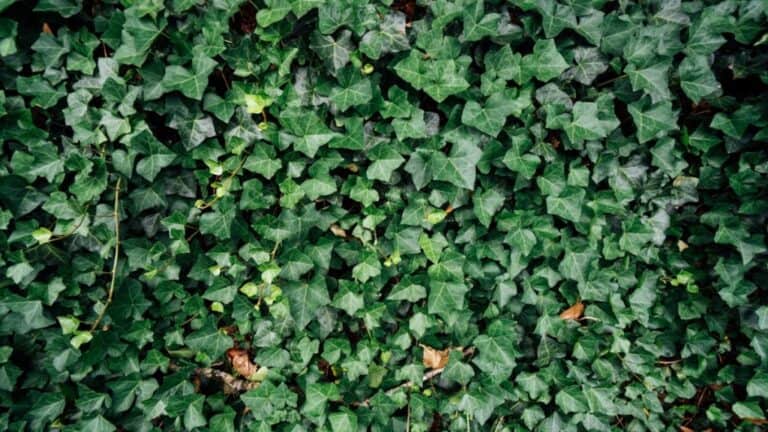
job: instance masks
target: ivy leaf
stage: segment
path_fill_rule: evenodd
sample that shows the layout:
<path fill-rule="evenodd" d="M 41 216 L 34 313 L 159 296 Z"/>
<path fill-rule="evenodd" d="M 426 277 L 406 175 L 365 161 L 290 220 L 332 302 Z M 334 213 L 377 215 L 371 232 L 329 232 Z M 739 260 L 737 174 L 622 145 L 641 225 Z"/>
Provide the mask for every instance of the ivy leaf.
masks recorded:
<path fill-rule="evenodd" d="M 496 189 L 492 188 L 487 190 L 482 193 L 473 195 L 474 207 L 474 213 L 485 227 L 489 227 L 493 217 L 502 207 L 506 197 Z"/>
<path fill-rule="evenodd" d="M 390 182 L 391 174 L 406 161 L 389 143 L 381 143 L 370 150 L 370 157 L 373 162 L 368 168 L 366 172 L 366 177 L 371 180 L 379 180 L 386 183 Z"/>
<path fill-rule="evenodd" d="M 358 71 L 352 68 L 346 68 L 339 72 L 338 79 L 340 86 L 333 89 L 330 96 L 331 100 L 340 111 L 345 111 L 350 107 L 364 104 L 370 101 L 373 96 L 372 91 L 371 83 L 369 79 L 361 77 Z"/>
<path fill-rule="evenodd" d="M 122 27 L 121 37 L 122 43 L 117 49 L 114 54 L 115 59 L 118 63 L 139 66 L 143 64 L 155 39 L 161 34 L 165 26 L 163 22 L 159 25 L 148 18 L 143 18 L 134 14 L 128 14 Z"/>
<path fill-rule="evenodd" d="M 284 291 L 289 301 L 291 314 L 296 324 L 296 329 L 301 330 L 304 328 L 314 319 L 317 309 L 330 303 L 329 295 L 324 281 L 322 277 L 316 276 L 309 282 L 291 282 L 284 287 Z"/>
<path fill-rule="evenodd" d="M 173 65 L 166 68 L 165 73 L 162 80 L 162 84 L 165 89 L 173 91 L 179 91 L 184 95 L 192 99 L 201 100 L 206 88 L 208 84 L 208 77 L 213 70 L 218 64 L 210 58 L 200 55 L 193 57 L 191 66 L 192 70 L 179 66 Z"/>
<path fill-rule="evenodd" d="M 514 100 L 510 92 L 504 92 L 491 95 L 482 106 L 474 101 L 467 102 L 462 113 L 461 122 L 467 125 L 474 127 L 483 132 L 494 137 L 498 136 L 506 121 L 507 117 L 515 111 Z"/>
<path fill-rule="evenodd" d="M 281 114 L 280 121 L 287 131 L 296 136 L 293 145 L 296 150 L 301 152 L 311 158 L 314 157 L 320 148 L 336 137 L 336 133 L 332 132 L 320 119 L 317 114 L 296 109 L 296 110 L 285 111 Z"/>
<path fill-rule="evenodd" d="M 215 323 L 212 319 L 208 319 L 204 323 L 202 327 L 198 330 L 189 334 L 184 340 L 185 345 L 194 350 L 207 354 L 209 358 L 214 359 L 219 358 L 225 351 L 233 346 L 233 340 L 216 327 Z"/>
<path fill-rule="evenodd" d="M 409 48 L 410 44 L 406 33 L 406 15 L 400 12 L 393 12 L 388 14 L 380 21 L 378 29 L 368 31 L 362 38 L 360 44 L 360 51 L 369 57 L 375 60 L 379 59 L 384 54 L 400 52 Z"/>
<path fill-rule="evenodd" d="M 587 193 L 584 189 L 573 187 L 567 187 L 557 196 L 547 196 L 546 201 L 547 213 L 558 216 L 566 220 L 576 223 L 581 219 L 584 202 Z"/>
<path fill-rule="evenodd" d="M 349 61 L 350 57 L 350 53 L 353 49 L 351 39 L 351 32 L 345 30 L 339 33 L 336 39 L 330 36 L 322 34 L 318 32 L 313 33 L 311 39 L 311 47 L 334 73 L 344 67 Z"/>
<path fill-rule="evenodd" d="M 20 76 L 16 80 L 16 85 L 18 92 L 24 95 L 33 97 L 32 104 L 44 109 L 54 107 L 61 98 L 65 96 L 66 92 L 62 85 L 57 88 L 53 86 L 41 76 L 26 77 Z"/>
<path fill-rule="evenodd" d="M 645 94 L 649 95 L 653 104 L 669 100 L 671 96 L 668 83 L 668 76 L 669 64 L 660 63 L 641 69 L 637 69 L 634 65 L 630 64 L 625 68 L 625 72 L 629 78 L 633 90 L 637 91 L 643 90 Z"/>
<path fill-rule="evenodd" d="M 460 310 L 464 307 L 465 295 L 470 289 L 461 282 L 455 282 L 434 280 L 429 282 L 428 310 L 430 314 L 437 314 L 448 320 L 455 312 Z"/>
<path fill-rule="evenodd" d="M 572 79 L 585 85 L 590 85 L 597 77 L 608 69 L 608 64 L 597 48 L 591 48 L 579 47 L 574 50 L 574 66 L 567 70 L 564 76 L 568 79 Z"/>
<path fill-rule="evenodd" d="M 564 127 L 570 141 L 581 142 L 585 140 L 593 140 L 602 138 L 606 138 L 609 134 L 619 126 L 619 122 L 616 118 L 604 119 L 600 119 L 598 104 L 593 102 L 576 102 L 573 107 L 573 120 Z"/>
<path fill-rule="evenodd" d="M 549 81 L 557 77 L 566 70 L 570 66 L 568 64 L 559 52 L 553 39 L 543 39 L 536 42 L 533 49 L 533 54 L 525 56 L 522 60 L 522 66 L 525 73 L 538 79 L 543 82 Z"/>
<path fill-rule="evenodd" d="M 690 99 L 695 103 L 699 103 L 703 98 L 714 94 L 720 91 L 721 87 L 711 70 L 709 64 L 704 56 L 687 56 L 680 64 L 678 70 L 681 88 Z"/>
<path fill-rule="evenodd" d="M 496 34 L 498 26 L 501 16 L 497 13 L 485 14 L 484 2 L 482 0 L 474 3 L 474 6 L 469 6 L 465 14 L 462 38 L 467 41 L 478 41 L 485 37 Z"/>
<path fill-rule="evenodd" d="M 243 168 L 248 171 L 254 172 L 261 175 L 267 179 L 271 179 L 283 166 L 282 161 L 278 159 L 274 148 L 268 145 L 260 143 L 254 144 L 254 146 L 244 164 Z"/>
<path fill-rule="evenodd" d="M 477 348 L 478 354 L 472 361 L 477 365 L 480 370 L 489 375 L 497 383 L 509 377 L 517 364 L 516 358 L 520 355 L 516 347 L 518 343 L 517 336 L 514 330 L 514 323 L 503 321 L 493 321 L 485 333 L 478 336 L 474 339 L 474 344 Z"/>
<path fill-rule="evenodd" d="M 476 166 L 482 155 L 481 150 L 477 145 L 469 141 L 456 143 L 453 145 L 449 157 L 441 152 L 435 152 L 430 161 L 430 168 L 434 179 L 440 181 L 445 181 L 462 188 L 473 190 L 476 177 Z"/>
<path fill-rule="evenodd" d="M 629 112 L 632 117 L 637 129 L 637 137 L 640 143 L 644 143 L 653 139 L 664 136 L 669 132 L 678 129 L 677 122 L 677 112 L 673 111 L 671 103 L 665 102 L 648 107 L 638 102 L 628 105 Z"/>

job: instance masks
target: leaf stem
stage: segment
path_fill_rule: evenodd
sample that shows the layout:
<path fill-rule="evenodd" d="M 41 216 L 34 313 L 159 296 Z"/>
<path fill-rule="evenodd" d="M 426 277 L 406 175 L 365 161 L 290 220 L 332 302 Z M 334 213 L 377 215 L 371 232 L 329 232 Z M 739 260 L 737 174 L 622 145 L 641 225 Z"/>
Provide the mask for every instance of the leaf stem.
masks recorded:
<path fill-rule="evenodd" d="M 248 155 L 244 154 L 242 160 L 237 167 L 227 178 L 223 184 L 229 183 L 227 187 L 227 193 L 230 186 L 231 188 L 231 182 L 236 175 L 237 175 L 244 165 Z M 212 200 L 198 207 L 201 211 L 209 208 L 219 200 L 223 195 L 217 195 Z"/>
<path fill-rule="evenodd" d="M 113 215 L 115 228 L 115 243 L 113 263 L 111 273 L 111 279 L 106 302 L 97 318 L 93 323 L 90 329 L 91 332 L 95 331 L 98 327 L 112 301 L 114 293 L 116 282 L 117 268 L 119 260 L 120 240 L 120 228 L 119 205 L 119 199 L 121 179 L 119 176 L 115 188 Z"/>
<path fill-rule="evenodd" d="M 595 85 L 596 89 L 606 85 L 614 82 L 627 76 L 626 74 L 623 74 L 596 84 Z"/>

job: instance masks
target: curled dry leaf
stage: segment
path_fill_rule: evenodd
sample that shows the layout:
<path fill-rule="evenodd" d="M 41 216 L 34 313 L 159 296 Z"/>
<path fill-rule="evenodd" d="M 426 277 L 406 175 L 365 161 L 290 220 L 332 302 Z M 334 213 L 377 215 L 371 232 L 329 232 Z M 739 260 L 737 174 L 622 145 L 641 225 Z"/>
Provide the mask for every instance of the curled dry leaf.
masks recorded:
<path fill-rule="evenodd" d="M 255 374 L 259 369 L 258 365 L 255 364 L 250 361 L 249 355 L 247 350 L 232 348 L 227 351 L 227 355 L 233 370 L 244 377 L 249 378 Z"/>
<path fill-rule="evenodd" d="M 51 35 L 53 35 L 53 32 L 50 26 L 47 22 L 44 22 L 42 28 L 42 32 Z"/>
<path fill-rule="evenodd" d="M 354 173 L 357 173 L 359 170 L 359 168 L 357 164 L 353 163 L 349 163 L 346 167 L 348 170 Z"/>
<path fill-rule="evenodd" d="M 443 368 L 447 365 L 451 349 L 438 350 L 428 346 L 421 344 L 420 345 L 423 349 L 423 363 L 426 368 L 433 369 L 438 369 Z"/>
<path fill-rule="evenodd" d="M 336 224 L 332 224 L 330 227 L 331 232 L 336 236 L 338 237 L 345 238 L 347 237 L 347 234 L 345 230 Z"/>
<path fill-rule="evenodd" d="M 579 300 L 577 303 L 563 311 L 560 315 L 560 318 L 564 320 L 577 320 L 581 317 L 583 313 L 585 308 L 584 304 Z"/>
<path fill-rule="evenodd" d="M 689 245 L 683 241 L 682 240 L 678 240 L 677 245 L 679 252 L 682 252 L 689 248 Z"/>

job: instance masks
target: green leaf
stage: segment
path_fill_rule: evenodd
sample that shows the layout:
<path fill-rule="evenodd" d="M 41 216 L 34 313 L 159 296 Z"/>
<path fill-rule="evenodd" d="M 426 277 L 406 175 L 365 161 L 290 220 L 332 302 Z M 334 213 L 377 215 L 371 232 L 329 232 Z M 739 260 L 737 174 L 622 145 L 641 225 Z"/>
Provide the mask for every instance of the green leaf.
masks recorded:
<path fill-rule="evenodd" d="M 358 429 L 358 420 L 356 415 L 352 411 L 344 410 L 346 411 L 333 413 L 329 415 L 329 422 L 331 426 L 331 430 L 334 432 L 356 432 Z"/>
<path fill-rule="evenodd" d="M 501 382 L 510 376 L 517 363 L 516 358 L 520 355 L 517 349 L 518 343 L 518 339 L 512 322 L 496 320 L 492 322 L 485 333 L 478 336 L 474 339 L 474 346 L 478 349 L 478 354 L 473 358 L 472 362 L 482 371 L 492 377 L 495 382 Z"/>
<path fill-rule="evenodd" d="M 566 414 L 575 413 L 587 412 L 588 408 L 587 401 L 581 389 L 576 386 L 571 386 L 565 388 L 557 393 L 555 397 L 555 401 L 558 407 Z"/>
<path fill-rule="evenodd" d="M 338 74 L 339 87 L 334 87 L 331 93 L 330 98 L 339 111 L 345 111 L 351 107 L 361 105 L 370 101 L 373 96 L 371 82 L 369 79 L 365 78 L 357 71 L 353 68 L 345 68 Z"/>
<path fill-rule="evenodd" d="M 403 13 L 388 13 L 378 24 L 378 29 L 374 29 L 367 32 L 362 38 L 360 44 L 360 51 L 367 56 L 375 60 L 379 59 L 384 54 L 400 52 L 410 47 L 406 32 L 406 17 Z"/>
<path fill-rule="evenodd" d="M 533 50 L 533 54 L 525 56 L 522 63 L 524 69 L 524 73 L 534 77 L 543 82 L 549 81 L 557 77 L 566 70 L 569 66 L 563 57 L 559 52 L 553 39 L 543 39 L 536 41 Z"/>
<path fill-rule="evenodd" d="M 311 47 L 325 63 L 325 65 L 335 72 L 343 68 L 349 62 L 350 56 L 350 52 L 354 49 L 350 39 L 351 35 L 349 31 L 345 30 L 340 32 L 336 39 L 330 36 L 322 34 L 318 32 L 313 33 L 311 37 Z"/>
<path fill-rule="evenodd" d="M 581 219 L 584 202 L 587 193 L 584 189 L 572 187 L 568 187 L 558 196 L 547 196 L 546 203 L 547 213 L 560 217 L 571 222 L 578 223 Z"/>
<path fill-rule="evenodd" d="M 216 359 L 223 355 L 225 351 L 233 346 L 233 340 L 222 331 L 216 328 L 216 324 L 212 319 L 208 319 L 204 323 L 202 327 L 198 330 L 189 334 L 184 340 L 185 345 L 193 350 L 207 354 L 209 358 Z"/>
<path fill-rule="evenodd" d="M 259 174 L 268 179 L 273 178 L 276 173 L 283 167 L 282 161 L 278 159 L 274 148 L 268 145 L 260 143 L 255 144 L 243 166 L 244 169 Z"/>
<path fill-rule="evenodd" d="M 112 432 L 116 430 L 116 427 L 110 422 L 106 419 L 100 415 L 95 417 L 88 420 L 81 421 L 79 426 L 79 430 L 86 432 Z"/>
<path fill-rule="evenodd" d="M 366 177 L 371 180 L 378 180 L 389 184 L 393 172 L 403 164 L 406 160 L 388 143 L 382 143 L 370 149 L 370 158 L 373 161 L 366 171 Z"/>
<path fill-rule="evenodd" d="M 121 35 L 122 43 L 117 49 L 114 54 L 114 58 L 118 63 L 139 66 L 143 64 L 148 56 L 149 51 L 155 40 L 163 31 L 165 24 L 161 21 L 160 25 L 148 18 L 144 18 L 131 14 L 127 14 Z"/>
<path fill-rule="evenodd" d="M 608 64 L 597 48 L 587 48 L 579 47 L 574 50 L 574 61 L 575 65 L 566 72 L 565 76 L 578 82 L 585 85 L 590 85 L 600 75 L 608 69 Z"/>
<path fill-rule="evenodd" d="M 576 102 L 573 107 L 573 118 L 571 122 L 564 127 L 570 141 L 581 142 L 585 140 L 594 140 L 606 137 L 619 126 L 619 121 L 614 117 L 601 119 L 597 103 L 591 102 Z"/>
<path fill-rule="evenodd" d="M 19 93 L 23 95 L 32 97 L 32 104 L 44 109 L 50 108 L 56 105 L 60 99 L 66 95 L 66 92 L 62 86 L 56 87 L 53 86 L 41 76 L 36 76 L 26 77 L 20 76 L 16 78 L 16 86 Z"/>
<path fill-rule="evenodd" d="M 465 301 L 465 295 L 470 289 L 461 282 L 453 282 L 433 280 L 429 284 L 428 308 L 429 314 L 437 314 L 445 319 L 449 319 L 455 312 L 460 310 L 464 307 Z"/>
<path fill-rule="evenodd" d="M 625 68 L 625 72 L 629 78 L 633 90 L 637 91 L 642 90 L 645 94 L 649 95 L 653 104 L 655 104 L 669 100 L 671 96 L 669 89 L 668 78 L 668 72 L 670 65 L 666 63 L 660 63 L 641 69 L 637 69 L 634 65 L 630 64 Z"/>
<path fill-rule="evenodd" d="M 482 193 L 473 195 L 474 209 L 474 213 L 485 227 L 489 227 L 493 217 L 502 207 L 506 198 L 501 192 L 496 189 L 488 189 Z"/>
<path fill-rule="evenodd" d="M 498 136 L 506 122 L 506 118 L 515 111 L 514 100 L 510 92 L 502 92 L 491 95 L 482 106 L 474 101 L 467 102 L 462 113 L 461 120 L 463 124 L 474 127 L 483 132 L 494 137 Z"/>
<path fill-rule="evenodd" d="M 283 111 L 280 117 L 280 121 L 287 131 L 294 135 L 293 145 L 296 150 L 301 152 L 311 158 L 313 158 L 321 147 L 336 137 L 336 133 L 332 132 L 321 120 L 314 112 L 305 111 L 296 109 L 297 110 Z"/>
<path fill-rule="evenodd" d="M 761 408 L 758 402 L 752 401 L 747 401 L 743 402 L 739 402 L 735 403 L 732 407 L 733 412 L 738 416 L 743 419 L 751 419 L 760 420 L 765 419 L 764 412 Z"/>
<path fill-rule="evenodd" d="M 484 1 L 475 1 L 473 6 L 468 6 L 464 16 L 463 32 L 462 36 L 465 41 L 478 41 L 485 37 L 494 35 L 498 32 L 498 27 L 501 15 L 497 13 L 493 13 L 485 14 Z"/>
<path fill-rule="evenodd" d="M 192 59 L 191 70 L 181 66 L 168 66 L 162 79 L 162 84 L 165 89 L 171 91 L 179 91 L 184 95 L 192 99 L 201 100 L 206 88 L 208 84 L 208 77 L 217 65 L 215 61 L 210 58 L 201 55 L 197 55 Z"/>
<path fill-rule="evenodd" d="M 481 149 L 474 143 L 470 141 L 464 141 L 453 144 L 449 157 L 441 152 L 435 152 L 430 161 L 430 168 L 434 179 L 440 181 L 445 181 L 462 188 L 473 190 L 476 177 L 476 167 L 481 157 Z"/>
<path fill-rule="evenodd" d="M 283 290 L 289 301 L 291 314 L 296 324 L 296 329 L 301 330 L 309 324 L 314 319 L 317 309 L 330 303 L 330 298 L 323 278 L 315 276 L 310 282 L 292 282 L 285 285 Z"/>
<path fill-rule="evenodd" d="M 672 106 L 670 102 L 665 102 L 645 108 L 639 101 L 628 106 L 629 113 L 632 117 L 637 130 L 637 137 L 640 143 L 644 143 L 656 138 L 662 137 L 671 131 L 677 130 L 677 112 L 672 110 Z"/>
<path fill-rule="evenodd" d="M 680 64 L 678 68 L 678 73 L 680 77 L 680 86 L 685 93 L 694 103 L 698 103 L 704 98 L 720 91 L 721 87 L 714 75 L 707 60 L 704 56 L 687 56 Z"/>

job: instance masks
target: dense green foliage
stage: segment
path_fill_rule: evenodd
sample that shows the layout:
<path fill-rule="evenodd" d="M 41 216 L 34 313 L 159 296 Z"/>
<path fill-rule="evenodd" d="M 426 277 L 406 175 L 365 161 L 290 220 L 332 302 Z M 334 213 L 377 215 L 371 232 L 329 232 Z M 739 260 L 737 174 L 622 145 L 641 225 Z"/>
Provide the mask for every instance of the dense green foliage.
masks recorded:
<path fill-rule="evenodd" d="M 168 431 L 579 431 L 758 430 L 768 410 L 768 257 L 765 239 L 768 210 L 768 3 L 764 0 L 492 0 L 378 1 L 354 0 L 1 0 L 0 33 L 0 430 Z M 452 347 L 446 369 L 421 383 L 432 367 L 422 356 Z M 210 373 L 224 373 L 252 389 L 232 392 Z M 259 369 L 252 377 L 237 375 L 246 365 Z"/>

